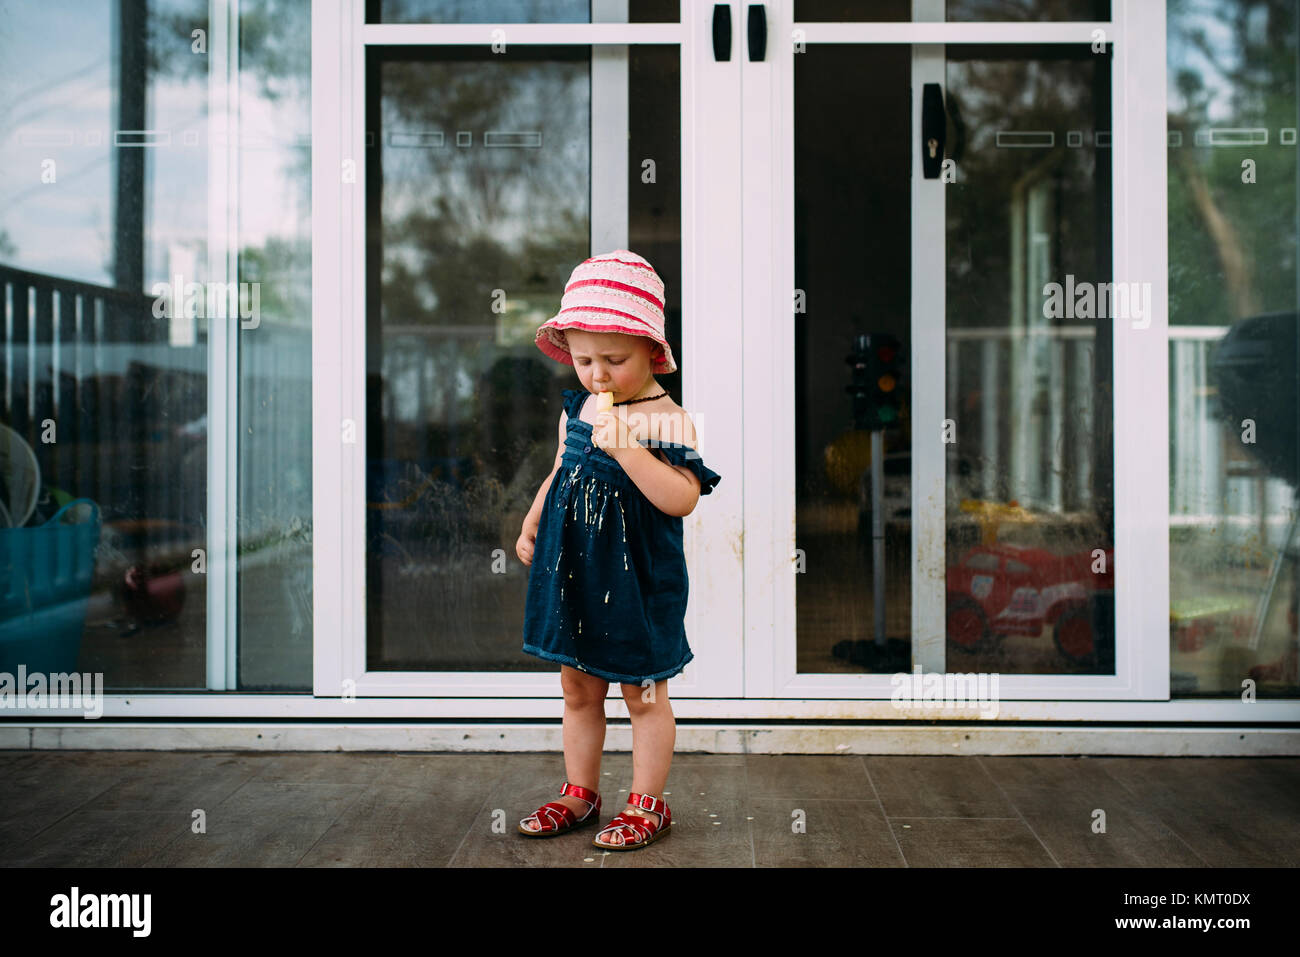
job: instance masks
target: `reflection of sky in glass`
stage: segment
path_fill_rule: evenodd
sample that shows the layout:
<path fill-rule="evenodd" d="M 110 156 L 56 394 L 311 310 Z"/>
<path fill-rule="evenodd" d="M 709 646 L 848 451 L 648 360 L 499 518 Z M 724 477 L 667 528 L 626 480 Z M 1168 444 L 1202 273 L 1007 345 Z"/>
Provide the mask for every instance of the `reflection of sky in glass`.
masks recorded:
<path fill-rule="evenodd" d="M 382 0 L 379 22 L 499 23 L 531 23 L 590 22 L 591 0 Z"/>
<path fill-rule="evenodd" d="M 1168 16 L 1168 112 L 1173 115 L 1184 114 L 1189 108 L 1189 103 L 1179 88 L 1179 74 L 1189 73 L 1197 75 L 1204 89 L 1192 94 L 1206 103 L 1206 122 L 1212 125 L 1226 123 L 1241 118 L 1239 104 L 1233 97 L 1241 94 L 1234 82 L 1223 75 L 1239 71 L 1243 65 L 1243 56 L 1228 14 L 1236 14 L 1239 3 L 1234 0 L 1226 3 L 1219 0 L 1170 0 Z M 1268 9 L 1256 6 L 1250 13 L 1246 26 L 1246 39 L 1252 43 L 1265 43 Z M 1213 52 L 1214 61 L 1205 55 L 1197 41 L 1203 35 L 1204 44 Z"/>
<path fill-rule="evenodd" d="M 145 168 L 145 244 L 144 289 L 150 291 L 155 282 L 168 282 L 177 263 L 189 263 L 194 258 L 194 280 L 206 279 L 208 164 L 207 108 L 209 56 L 192 52 L 190 37 L 169 33 L 159 38 L 158 58 L 164 62 L 161 74 L 149 77 L 145 93 L 146 127 L 165 131 L 169 146 L 147 150 Z M 161 12 L 197 12 L 193 0 L 148 0 L 150 18 Z M 195 28 L 206 27 L 206 16 L 195 21 Z M 174 253 L 183 250 L 179 258 Z"/>
<path fill-rule="evenodd" d="M 118 126 L 116 31 L 116 6 L 97 0 L 67 0 L 54 4 L 0 0 L 0 170 L 0 227 L 16 251 L 4 261 L 19 268 L 104 285 L 113 284 L 114 205 L 117 191 L 114 134 Z M 148 292 L 155 281 L 166 281 L 177 262 L 194 261 L 198 279 L 206 279 L 209 140 L 208 125 L 208 53 L 193 53 L 190 36 L 159 29 L 155 35 L 163 71 L 150 77 L 145 95 L 145 128 L 157 131 L 168 145 L 145 148 L 145 275 L 142 291 Z M 266 98 L 247 63 L 239 91 L 239 195 L 229 197 L 239 208 L 239 242 L 243 248 L 264 246 L 270 237 L 296 235 L 310 212 L 309 172 L 310 78 L 305 69 L 273 80 L 279 99 Z M 195 27 L 206 27 L 206 4 L 200 0 L 149 0 L 150 20 L 169 14 L 194 18 Z M 41 163 L 48 158 L 57 163 L 57 183 L 41 183 Z M 24 144 L 38 134 L 55 134 L 64 145 Z M 303 0 L 302 26 L 310 25 Z"/>
<path fill-rule="evenodd" d="M 113 169 L 110 140 L 115 118 L 110 40 L 114 7 L 95 0 L 50 4 L 10 1 L 0 2 L 0 165 L 0 227 L 18 251 L 6 261 L 21 268 L 102 284 L 111 283 L 113 227 Z M 72 139 L 72 146 L 23 145 L 23 139 L 39 133 Z M 47 158 L 57 161 L 57 184 L 41 183 L 41 162 Z M 99 146 L 85 146 L 88 131 L 100 135 Z"/>
<path fill-rule="evenodd" d="M 409 233 L 404 224 L 412 217 L 437 217 L 461 246 L 480 240 L 506 249 L 521 250 L 529 241 L 542 247 L 560 235 L 567 241 L 573 218 L 587 219 L 591 154 L 589 61 L 510 61 L 497 57 L 484 61 L 386 63 L 383 68 L 385 90 L 382 100 L 383 219 L 386 231 L 385 262 L 400 263 L 419 276 L 436 252 L 432 238 Z M 422 282 L 413 292 L 422 309 L 435 310 L 439 291 Z M 512 136 L 536 145 L 487 145 L 485 134 Z M 422 91 L 418 103 L 399 91 Z M 458 134 L 467 134 L 467 145 L 458 145 Z"/>

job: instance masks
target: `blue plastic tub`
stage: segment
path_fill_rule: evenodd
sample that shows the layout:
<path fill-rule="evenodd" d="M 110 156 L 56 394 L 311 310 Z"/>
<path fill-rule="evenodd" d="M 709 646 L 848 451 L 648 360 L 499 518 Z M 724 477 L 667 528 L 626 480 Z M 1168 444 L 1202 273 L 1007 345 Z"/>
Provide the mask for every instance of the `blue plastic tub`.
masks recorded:
<path fill-rule="evenodd" d="M 90 499 L 80 498 L 69 502 L 44 524 L 32 527 L 0 528 L 0 672 L 16 674 L 21 663 L 28 672 L 59 673 L 76 672 L 102 524 L 99 507 Z M 74 523 L 66 521 L 65 513 L 79 504 L 91 506 L 87 519 Z"/>

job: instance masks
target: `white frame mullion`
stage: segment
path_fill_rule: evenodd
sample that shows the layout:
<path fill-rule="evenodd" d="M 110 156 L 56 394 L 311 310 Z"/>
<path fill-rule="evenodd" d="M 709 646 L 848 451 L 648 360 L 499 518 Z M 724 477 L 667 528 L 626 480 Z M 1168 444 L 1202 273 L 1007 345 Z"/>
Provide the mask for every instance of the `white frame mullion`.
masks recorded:
<path fill-rule="evenodd" d="M 364 564 L 365 530 L 365 167 L 368 151 L 355 148 L 369 133 L 363 129 L 365 47 L 395 44 L 561 44 L 594 46 L 593 83 L 626 74 L 626 60 L 601 45 L 672 44 L 680 49 L 682 170 L 683 354 L 709 358 L 683 366 L 683 403 L 696 423 L 701 455 L 725 480 L 684 522 L 684 543 L 691 580 L 686 628 L 696 657 L 673 684 L 675 697 L 740 695 L 744 685 L 735 663 L 743 658 L 743 636 L 736 624 L 742 612 L 741 473 L 718 463 L 740 462 L 739 435 L 721 425 L 740 417 L 740 401 L 727 384 L 740 381 L 742 362 L 732 347 L 740 336 L 738 302 L 740 250 L 733 240 L 739 217 L 739 119 L 729 110 L 696 102 L 704 95 L 720 101 L 740 92 L 734 54 L 731 63 L 712 63 L 711 8 L 683 4 L 681 24 L 602 23 L 481 25 L 365 24 L 363 0 L 341 0 L 336 7 L 313 10 L 313 379 L 338 388 L 316 388 L 313 401 L 315 616 L 314 693 L 318 695 L 467 697 L 556 696 L 559 673 L 429 672 L 366 672 Z M 626 177 L 621 186 L 597 178 L 592 198 L 606 210 L 593 217 L 593 244 L 626 237 L 626 218 L 610 211 L 620 188 L 626 209 Z M 594 93 L 593 112 L 608 123 L 620 113 L 613 97 Z M 621 147 L 604 141 L 593 145 L 608 162 Z M 340 167 L 352 161 L 354 181 L 341 183 Z M 595 15 L 616 16 L 618 0 L 610 0 Z M 339 441 L 344 422 L 351 422 L 353 443 Z M 708 63 L 713 66 L 705 84 L 695 82 Z M 696 210 L 699 202 L 710 204 L 706 216 Z M 621 704 L 616 684 L 610 694 Z"/>
<path fill-rule="evenodd" d="M 942 440 L 942 424 L 947 417 L 946 268 L 946 191 L 941 179 L 925 180 L 918 131 L 922 129 L 923 91 L 925 83 L 937 83 L 947 96 L 945 45 L 937 43 L 925 43 L 912 46 L 911 147 L 911 353 L 908 370 L 912 427 L 911 526 L 912 568 L 911 594 L 912 666 L 926 673 L 946 673 L 946 509 L 933 504 L 946 502 L 946 447 Z M 944 0 L 913 0 L 914 20 L 942 23 L 946 17 Z M 917 321 L 917 317 L 940 317 L 938 322 Z"/>
<path fill-rule="evenodd" d="M 334 7 L 315 6 L 312 18 L 312 217 L 313 405 L 313 691 L 316 696 L 335 697 L 353 689 L 344 683 L 357 677 L 349 665 L 346 637 L 356 626 L 364 582 L 357 569 L 359 549 L 357 508 L 344 512 L 365 489 L 356 479 L 364 457 L 364 416 L 357 416 L 357 363 L 364 363 L 364 350 L 356 350 L 356 299 L 353 293 L 357 274 L 364 275 L 363 261 L 357 263 L 352 242 L 355 203 L 363 200 L 365 151 L 354 149 L 348 137 L 359 105 L 351 79 L 356 51 L 352 40 L 362 5 L 356 0 L 342 0 Z M 345 444 L 345 420 L 350 417 L 357 431 L 350 434 L 354 444 Z"/>
<path fill-rule="evenodd" d="M 742 61 L 741 115 L 743 199 L 742 261 L 743 281 L 738 308 L 747 321 L 746 334 L 740 339 L 744 370 L 752 370 L 756 388 L 742 388 L 744 411 L 736 410 L 744 437 L 744 651 L 745 695 L 751 698 L 777 697 L 777 679 L 795 653 L 794 642 L 781 642 L 777 636 L 794 634 L 795 521 L 792 506 L 795 495 L 793 455 L 782 453 L 772 437 L 794 434 L 781 425 L 793 422 L 794 370 L 793 364 L 795 279 L 793 265 L 794 208 L 793 181 L 794 136 L 785 119 L 793 119 L 793 43 L 782 39 L 791 37 L 791 10 L 785 1 L 767 4 L 771 26 L 765 61 Z M 743 5 L 735 5 L 732 34 L 740 39 L 732 55 L 747 58 L 746 39 L 741 30 Z"/>
<path fill-rule="evenodd" d="M 1001 698 L 1029 700 L 1164 699 L 1168 698 L 1168 621 L 1167 324 L 1164 0 L 1114 0 L 1112 23 L 793 23 L 787 1 L 770 5 L 778 17 L 777 37 L 796 34 L 807 43 L 907 43 L 914 46 L 914 79 L 933 74 L 935 45 L 1007 43 L 1092 43 L 1100 34 L 1116 51 L 1112 78 L 1114 279 L 1151 282 L 1153 310 L 1148 329 L 1115 328 L 1115 498 L 1117 675 L 1000 675 Z M 926 385 L 913 376 L 913 657 L 925 671 L 946 671 L 944 613 L 946 516 L 942 509 L 925 519 L 921 501 L 945 501 L 945 459 L 938 439 L 946 405 L 944 325 L 930 330 L 913 321 L 913 356 L 925 354 Z M 769 316 L 777 345 L 761 364 L 773 383 L 769 423 L 752 425 L 751 449 L 794 434 L 793 367 L 789 344 L 794 320 L 782 290 L 793 290 L 793 54 L 776 46 L 773 68 L 778 93 L 774 148 L 777 159 L 772 188 L 778 203 L 771 222 L 780 244 L 771 275 Z M 747 663 L 752 685 L 782 698 L 890 697 L 891 675 L 798 675 L 794 631 L 794 577 L 776 574 L 771 594 L 747 596 L 750 618 Z M 749 483 L 755 506 L 746 511 L 750 529 L 772 529 L 775 553 L 747 550 L 752 568 L 783 568 L 787 549 L 794 549 L 794 464 L 773 457 L 747 462 L 747 474 L 772 476 L 760 489 Z M 942 283 L 918 284 L 918 277 L 945 274 L 943 216 L 930 231 L 917 216 L 943 210 L 942 187 L 919 178 L 919 147 L 912 147 L 914 185 L 913 314 L 944 315 Z M 914 131 L 919 128 L 920 87 L 913 86 Z M 925 446 L 919 438 L 933 431 L 935 441 Z M 936 80 L 945 84 L 941 57 Z M 1141 214 L 1133 206 L 1143 196 Z"/>
<path fill-rule="evenodd" d="M 206 556 L 206 688 L 211 691 L 237 689 L 238 431 L 238 358 L 240 317 L 237 296 L 232 316 L 222 304 L 209 300 L 207 305 L 219 307 L 208 313 L 207 448 L 209 466 Z M 239 0 L 212 0 L 208 84 L 208 217 L 206 279 L 224 291 L 232 278 L 238 279 L 239 113 Z"/>
<path fill-rule="evenodd" d="M 628 130 L 629 112 L 628 82 L 629 54 L 626 45 L 601 45 L 592 48 L 591 77 L 591 205 L 590 242 L 593 253 L 628 247 L 628 137 L 618 132 Z M 592 20 L 627 21 L 627 0 L 591 0 Z"/>
<path fill-rule="evenodd" d="M 1170 687 L 1169 592 L 1169 410 L 1167 168 L 1166 0 L 1112 0 L 1118 33 L 1135 39 L 1115 46 L 1113 114 L 1116 134 L 1113 139 L 1114 280 L 1151 283 L 1149 327 L 1135 329 L 1132 321 L 1114 319 L 1114 510 L 1116 601 L 1117 675 L 1129 675 L 1126 698 L 1168 700 Z M 1118 635 L 1129 635 L 1133 640 L 1120 642 Z"/>
<path fill-rule="evenodd" d="M 696 697 L 736 697 L 752 693 L 745 684 L 745 507 L 748 486 L 742 429 L 734 425 L 745 420 L 744 372 L 746 368 L 742 266 L 745 250 L 742 215 L 749 205 L 742 181 L 742 74 L 737 61 L 745 52 L 737 5 L 730 5 L 733 17 L 731 60 L 716 61 L 712 43 L 712 4 L 682 3 L 682 119 L 682 339 L 683 405 L 694 421 L 703 462 L 723 477 L 713 492 L 684 521 L 684 546 L 690 578 L 686 630 L 695 658 L 686 668 L 677 698 L 689 696 L 692 681 Z"/>
<path fill-rule="evenodd" d="M 689 18 L 699 12 L 684 2 L 681 23 L 563 23 L 529 24 L 358 24 L 360 42 L 366 45 L 469 45 L 480 46 L 497 42 L 509 44 L 569 44 L 573 45 L 632 44 L 681 44 L 693 22 Z"/>

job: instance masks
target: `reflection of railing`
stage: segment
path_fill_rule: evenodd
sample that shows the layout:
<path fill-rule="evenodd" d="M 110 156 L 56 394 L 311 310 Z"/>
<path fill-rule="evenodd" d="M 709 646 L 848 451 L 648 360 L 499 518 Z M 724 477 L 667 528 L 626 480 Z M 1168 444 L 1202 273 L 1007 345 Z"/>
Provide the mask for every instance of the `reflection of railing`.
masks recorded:
<path fill-rule="evenodd" d="M 106 521 L 141 520 L 140 532 L 166 537 L 166 523 L 180 523 L 185 541 L 202 540 L 207 508 L 208 359 L 206 337 L 200 333 L 194 345 L 173 345 L 169 340 L 171 319 L 153 316 L 153 297 L 0 266 L 0 419 L 18 432 L 35 451 L 44 482 L 99 503 Z M 241 543 L 251 546 L 266 535 L 282 534 L 290 517 L 310 517 L 311 329 L 264 321 L 240 334 L 239 529 Z M 54 423 L 54 442 L 42 442 L 47 420 Z"/>
<path fill-rule="evenodd" d="M 1239 437 L 1216 413 L 1211 404 L 1216 393 L 1207 371 L 1212 348 L 1229 332 L 1228 326 L 1179 326 L 1170 328 L 1170 527 L 1222 526 L 1226 543 L 1276 546 L 1282 543 L 1293 495 L 1286 481 L 1268 476 L 1245 452 Z M 1234 445 L 1243 452 L 1231 454 Z"/>
<path fill-rule="evenodd" d="M 1088 508 L 1091 503 L 1090 465 L 1094 451 L 1094 374 L 1095 326 L 949 329 L 947 336 L 948 402 L 957 417 L 959 434 L 970 437 L 969 474 L 962 477 L 951 465 L 948 471 L 956 493 L 972 498 L 999 500 L 1014 499 L 1027 506 L 1057 511 Z M 1230 457 L 1225 425 L 1216 417 L 1208 369 L 1211 347 L 1229 331 L 1227 326 L 1176 326 L 1169 329 L 1170 461 L 1170 526 L 1223 525 L 1229 538 L 1277 545 L 1284 533 L 1292 493 L 1284 481 L 1264 476 L 1243 456 Z"/>
<path fill-rule="evenodd" d="M 206 408 L 206 374 L 203 347 L 175 348 L 167 343 L 168 323 L 152 316 L 152 297 L 0 266 L 0 306 L 4 313 L 3 338 L 4 360 L 0 367 L 0 417 L 26 440 L 37 456 L 43 483 L 98 502 L 107 521 L 115 517 L 201 523 L 206 493 L 202 486 L 205 438 L 199 420 Z M 178 469 L 188 460 L 195 465 L 199 486 L 178 480 Z"/>
<path fill-rule="evenodd" d="M 961 469 L 949 469 L 951 491 L 959 497 L 999 501 L 1014 500 L 1029 508 L 1054 512 L 1086 510 L 1093 506 L 1095 354 L 1095 325 L 1015 329 L 1007 327 L 948 329 L 947 380 L 948 405 L 962 439 L 957 448 Z"/>

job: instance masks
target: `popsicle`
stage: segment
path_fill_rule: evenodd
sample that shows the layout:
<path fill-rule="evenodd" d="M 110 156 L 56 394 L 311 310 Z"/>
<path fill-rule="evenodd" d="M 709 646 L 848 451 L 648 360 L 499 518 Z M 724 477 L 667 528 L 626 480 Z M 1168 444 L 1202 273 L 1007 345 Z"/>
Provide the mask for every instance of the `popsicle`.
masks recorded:
<path fill-rule="evenodd" d="M 613 393 L 602 391 L 597 394 L 597 412 L 609 411 L 613 405 Z"/>

